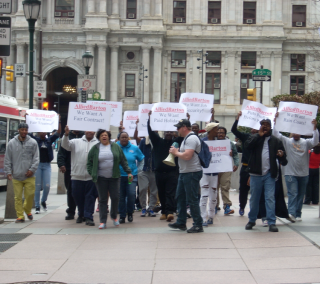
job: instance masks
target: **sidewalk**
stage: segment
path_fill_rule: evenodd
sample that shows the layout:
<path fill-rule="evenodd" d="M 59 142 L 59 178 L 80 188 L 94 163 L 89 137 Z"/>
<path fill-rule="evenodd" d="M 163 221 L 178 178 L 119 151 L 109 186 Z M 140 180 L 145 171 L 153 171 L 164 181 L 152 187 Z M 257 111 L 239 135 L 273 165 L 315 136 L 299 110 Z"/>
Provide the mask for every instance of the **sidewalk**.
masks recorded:
<path fill-rule="evenodd" d="M 84 224 L 76 224 L 74 220 L 65 222 L 66 195 L 55 195 L 56 187 L 53 183 L 48 202 L 48 212 L 36 215 L 33 222 L 26 221 L 23 225 L 10 222 L 0 225 L 0 249 L 2 235 L 27 237 L 0 254 L 0 283 L 9 283 L 27 281 L 53 281 L 65 283 L 147 283 L 160 284 L 216 283 L 231 284 L 270 283 L 320 283 L 320 221 L 318 217 L 318 206 L 303 206 L 303 222 L 290 225 L 285 219 L 277 221 L 280 233 L 271 233 L 263 227 L 259 219 L 253 231 L 247 231 L 243 228 L 248 221 L 247 217 L 240 217 L 238 213 L 238 195 L 235 191 L 230 193 L 236 213 L 232 216 L 224 216 L 222 210 L 218 213 L 213 226 L 208 226 L 203 234 L 190 234 L 169 229 L 167 221 L 159 221 L 160 214 L 156 218 L 146 217 L 141 219 L 139 212 L 134 212 L 134 223 L 126 223 L 117 228 L 113 227 L 111 219 L 107 221 L 108 230 L 98 230 L 98 213 L 94 217 L 96 227 L 89 227 Z M 188 220 L 188 227 L 192 226 L 192 221 Z M 53 171 L 57 172 L 53 164 Z M 246 215 L 250 209 L 246 208 Z"/>

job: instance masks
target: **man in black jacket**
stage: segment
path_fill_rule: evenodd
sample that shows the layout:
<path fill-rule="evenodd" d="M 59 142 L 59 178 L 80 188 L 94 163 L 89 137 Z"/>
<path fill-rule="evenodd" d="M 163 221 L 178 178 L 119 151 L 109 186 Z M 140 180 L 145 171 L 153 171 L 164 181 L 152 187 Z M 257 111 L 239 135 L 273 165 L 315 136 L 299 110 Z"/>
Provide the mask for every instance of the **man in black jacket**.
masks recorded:
<path fill-rule="evenodd" d="M 73 220 L 75 215 L 76 205 L 72 194 L 71 181 L 71 152 L 66 150 L 62 147 L 60 146 L 57 157 L 57 163 L 60 170 L 60 172 L 64 173 L 64 180 L 65 186 L 67 190 L 67 199 L 68 209 L 66 209 L 67 217 L 66 215 L 65 220 Z M 70 131 L 69 137 L 69 141 L 70 140 L 77 138 L 81 138 L 83 136 L 83 132 L 77 131 Z"/>
<path fill-rule="evenodd" d="M 277 138 L 271 134 L 271 123 L 270 119 L 265 119 L 260 121 L 261 126 L 258 133 L 248 138 L 244 146 L 251 150 L 247 169 L 250 174 L 250 183 L 251 193 L 250 204 L 249 221 L 245 228 L 246 230 L 250 230 L 257 224 L 255 223 L 259 210 L 259 203 L 261 194 L 264 188 L 266 210 L 267 212 L 267 219 L 270 232 L 278 232 L 278 229 L 275 224 L 276 220 L 275 213 L 275 180 L 278 174 L 278 166 L 277 159 L 282 165 L 286 165 L 286 156 L 282 142 Z"/>

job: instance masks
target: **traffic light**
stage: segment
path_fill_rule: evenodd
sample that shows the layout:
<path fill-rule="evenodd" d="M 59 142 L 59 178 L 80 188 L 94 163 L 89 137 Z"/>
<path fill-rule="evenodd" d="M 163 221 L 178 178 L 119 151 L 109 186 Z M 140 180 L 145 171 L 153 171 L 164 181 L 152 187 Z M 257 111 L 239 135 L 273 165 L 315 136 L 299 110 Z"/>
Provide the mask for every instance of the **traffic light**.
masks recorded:
<path fill-rule="evenodd" d="M 2 70 L 3 60 L 4 59 L 0 58 L 0 78 L 2 78 Z"/>
<path fill-rule="evenodd" d="M 256 88 L 252 89 L 247 89 L 247 100 L 254 101 L 256 101 Z"/>
<path fill-rule="evenodd" d="M 48 110 L 49 104 L 48 102 L 43 102 L 42 105 L 42 109 L 44 110 Z"/>
<path fill-rule="evenodd" d="M 14 73 L 13 69 L 14 71 L 14 66 L 6 66 L 6 69 L 9 69 L 13 71 L 6 71 L 6 80 L 12 82 L 14 81 Z"/>

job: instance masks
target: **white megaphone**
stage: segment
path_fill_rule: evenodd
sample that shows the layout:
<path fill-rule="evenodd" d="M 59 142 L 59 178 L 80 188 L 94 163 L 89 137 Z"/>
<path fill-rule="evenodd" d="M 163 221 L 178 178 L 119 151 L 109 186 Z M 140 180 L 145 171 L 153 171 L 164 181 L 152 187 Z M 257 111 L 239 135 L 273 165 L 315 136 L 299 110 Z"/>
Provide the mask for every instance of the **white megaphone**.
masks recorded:
<path fill-rule="evenodd" d="M 175 156 L 171 153 L 169 153 L 169 154 L 165 160 L 163 160 L 163 164 L 164 163 L 169 166 L 175 167 L 176 166 L 175 161 Z M 179 144 L 176 142 L 175 141 L 172 145 L 173 147 L 178 148 L 179 148 Z"/>

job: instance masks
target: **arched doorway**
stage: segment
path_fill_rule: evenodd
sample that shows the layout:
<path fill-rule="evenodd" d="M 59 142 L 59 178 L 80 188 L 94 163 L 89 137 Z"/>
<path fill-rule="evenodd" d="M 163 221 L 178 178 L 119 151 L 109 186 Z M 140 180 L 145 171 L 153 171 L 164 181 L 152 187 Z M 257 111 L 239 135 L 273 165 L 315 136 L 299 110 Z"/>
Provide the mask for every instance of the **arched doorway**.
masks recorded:
<path fill-rule="evenodd" d="M 59 67 L 50 72 L 46 78 L 47 82 L 47 98 L 46 100 L 49 104 L 49 110 L 53 110 L 57 112 L 59 110 L 61 117 L 63 130 L 67 122 L 67 119 L 69 102 L 73 101 L 76 102 L 78 97 L 77 90 L 77 78 L 78 72 L 71 68 L 67 67 Z M 64 93 L 60 95 L 58 99 L 56 92 L 61 92 Z M 72 88 L 66 88 L 66 86 L 70 86 Z M 57 105 L 60 100 L 60 106 Z"/>

